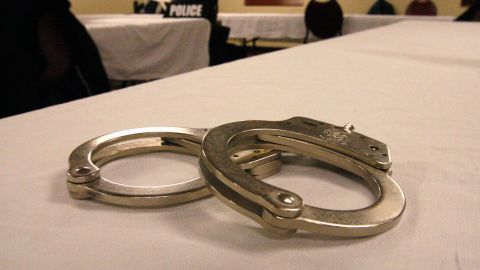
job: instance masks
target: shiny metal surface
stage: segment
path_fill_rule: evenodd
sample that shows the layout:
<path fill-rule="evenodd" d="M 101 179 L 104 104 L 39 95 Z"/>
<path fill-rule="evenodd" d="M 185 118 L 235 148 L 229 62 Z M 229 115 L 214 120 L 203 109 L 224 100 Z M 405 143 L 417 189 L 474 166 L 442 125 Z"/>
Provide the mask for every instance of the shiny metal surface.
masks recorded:
<path fill-rule="evenodd" d="M 157 128 L 144 128 L 134 129 L 116 132 L 104 135 L 91 140 L 77 147 L 71 154 L 69 158 L 69 163 L 70 167 L 68 173 L 67 172 L 68 181 L 72 183 L 86 183 L 94 181 L 100 177 L 100 169 L 93 163 L 91 159 L 94 154 L 102 149 L 114 144 L 130 140 L 148 138 L 160 138 L 164 137 L 186 139 L 201 144 L 201 139 L 207 130 L 208 129 L 201 129 L 181 128 L 169 127 Z"/>
<path fill-rule="evenodd" d="M 188 202 L 206 197 L 211 194 L 205 186 L 204 182 L 198 177 L 178 184 L 158 186 L 135 186 L 116 183 L 101 176 L 99 167 L 113 160 L 140 154 L 153 152 L 166 151 L 198 156 L 201 148 L 200 143 L 206 129 L 173 128 L 163 127 L 165 128 L 144 128 L 117 132 L 98 137 L 83 144 L 76 148 L 70 156 L 69 161 L 70 166 L 68 174 L 67 184 L 71 197 L 77 199 L 94 199 L 108 203 L 125 206 L 148 207 L 166 206 Z M 248 150 L 238 154 L 244 156 L 245 164 L 240 165 L 253 169 L 275 159 L 280 159 L 279 151 L 261 150 L 261 155 L 258 159 L 252 158 L 259 155 L 258 150 Z M 279 171 L 281 163 L 276 166 L 269 166 L 268 170 L 263 170 L 254 177 L 261 180 Z"/>
<path fill-rule="evenodd" d="M 389 149 L 385 144 L 354 131 L 352 124 L 341 127 L 302 117 L 297 117 L 282 121 L 248 121 L 226 124 L 211 130 L 204 137 L 200 162 L 200 167 L 208 186 L 217 198 L 233 208 L 253 219 L 274 233 L 289 235 L 298 229 L 340 237 L 361 237 L 381 233 L 395 226 L 399 221 L 405 207 L 405 198 L 401 189 L 390 176 L 391 159 Z M 244 171 L 227 156 L 233 151 L 253 147 L 278 150 L 294 153 L 321 160 L 360 176 L 367 182 L 377 198 L 375 204 L 363 209 L 341 211 L 318 208 L 304 204 L 302 198 L 294 193 L 254 179 L 251 175 Z"/>
<path fill-rule="evenodd" d="M 273 171 L 277 168 L 280 168 L 282 165 L 282 163 L 280 159 L 276 159 L 278 160 L 271 161 L 269 162 L 250 169 L 244 169 L 253 176 L 260 175 Z"/>
<path fill-rule="evenodd" d="M 243 150 L 231 155 L 231 158 L 235 163 L 240 164 L 240 167 L 245 170 L 254 169 L 262 164 L 266 164 L 276 160 L 279 160 L 281 156 L 280 151 L 274 151 L 266 149 L 256 149 L 254 150 Z"/>

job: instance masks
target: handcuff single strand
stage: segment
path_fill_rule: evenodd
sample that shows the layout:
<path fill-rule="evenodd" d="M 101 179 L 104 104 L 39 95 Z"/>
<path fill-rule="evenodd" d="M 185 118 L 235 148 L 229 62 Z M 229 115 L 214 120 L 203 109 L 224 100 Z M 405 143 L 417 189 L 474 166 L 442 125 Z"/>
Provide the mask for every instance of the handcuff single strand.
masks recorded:
<path fill-rule="evenodd" d="M 78 147 L 70 154 L 69 161 L 70 167 L 68 173 L 67 186 L 72 198 L 79 199 L 92 199 L 118 205 L 137 207 L 163 207 L 197 200 L 211 195 L 200 177 L 176 184 L 159 186 L 135 186 L 116 183 L 101 176 L 101 171 L 100 167 L 109 162 L 121 158 L 146 153 L 165 151 L 199 156 L 201 148 L 201 141 L 207 129 L 180 128 L 166 127 L 153 127 L 128 130 L 107 134 L 88 141 Z M 272 163 L 280 158 L 280 152 L 262 149 L 260 150 L 248 150 L 235 153 L 233 159 L 237 161 L 243 169 L 247 171 L 257 179 L 262 179 L 277 173 L 280 169 L 280 164 Z"/>

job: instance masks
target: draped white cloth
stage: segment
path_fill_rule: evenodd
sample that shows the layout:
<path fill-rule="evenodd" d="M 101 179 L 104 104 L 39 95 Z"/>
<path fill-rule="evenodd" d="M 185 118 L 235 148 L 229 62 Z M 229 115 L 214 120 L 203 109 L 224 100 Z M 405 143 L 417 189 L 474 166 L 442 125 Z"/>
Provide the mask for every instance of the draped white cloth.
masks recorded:
<path fill-rule="evenodd" d="M 137 15 L 104 14 L 100 15 L 79 15 L 79 19 L 85 26 L 95 42 L 100 52 L 102 60 L 109 78 L 115 80 L 148 80 L 167 77 L 206 67 L 209 65 L 208 45 L 210 33 L 210 25 L 208 21 L 203 19 L 174 19 L 164 18 L 159 15 Z"/>
<path fill-rule="evenodd" d="M 242 60 L 0 120 L 0 269 L 261 269 L 480 269 L 480 181 L 480 112 L 478 108 L 480 77 L 480 55 L 478 51 L 480 24 L 440 22 L 403 22 L 398 24 Z M 228 122 L 249 119 L 280 120 L 299 115 L 341 125 L 351 121 L 358 131 L 388 144 L 393 156 L 393 176 L 406 193 L 407 207 L 403 219 L 393 230 L 374 237 L 338 240 L 302 233 L 286 240 L 268 238 L 259 225 L 213 198 L 171 208 L 155 209 L 136 209 L 116 207 L 88 200 L 82 201 L 70 199 L 65 185 L 68 155 L 80 143 L 105 133 L 137 127 L 165 126 L 212 127 Z M 280 174 L 265 181 L 300 194 L 307 203 L 327 208 L 350 209 L 367 206 L 373 199 L 367 189 L 347 175 L 310 161 L 310 166 L 292 164 L 288 160 Z M 131 184 L 161 184 L 188 179 L 196 175 L 196 160 L 174 155 L 154 154 L 115 162 L 105 167 L 104 177 Z"/>
<path fill-rule="evenodd" d="M 304 38 L 306 29 L 305 27 L 303 14 L 256 13 L 220 13 L 218 17 L 223 24 L 231 28 L 230 38 L 258 38 L 272 40 L 300 40 Z M 347 34 L 392 24 L 397 22 L 409 20 L 421 21 L 452 21 L 454 17 L 444 16 L 437 16 L 433 17 L 429 16 L 377 15 L 347 14 L 344 17 L 343 34 Z"/>

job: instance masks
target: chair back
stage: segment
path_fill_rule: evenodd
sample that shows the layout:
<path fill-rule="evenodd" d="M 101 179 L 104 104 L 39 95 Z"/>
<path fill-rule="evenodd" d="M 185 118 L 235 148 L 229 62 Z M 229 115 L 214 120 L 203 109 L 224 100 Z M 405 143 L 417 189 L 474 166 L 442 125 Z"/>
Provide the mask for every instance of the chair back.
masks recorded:
<path fill-rule="evenodd" d="M 427 0 L 415 0 L 411 2 L 407 8 L 406 13 L 408 15 L 415 15 L 432 16 L 436 16 L 437 14 L 437 8 L 433 1 Z"/>
<path fill-rule="evenodd" d="M 393 5 L 387 1 L 385 0 L 380 0 L 376 1 L 369 11 L 368 14 L 373 15 L 395 15 L 395 9 Z"/>
<path fill-rule="evenodd" d="M 306 43 L 308 39 L 309 32 L 311 32 L 317 37 L 321 39 L 331 38 L 340 34 L 342 29 L 343 23 L 343 12 L 341 6 L 334 0 L 330 0 L 326 2 L 318 2 L 314 0 L 310 0 L 310 1 L 307 5 L 305 12 L 305 16 L 306 34 L 304 42 Z"/>

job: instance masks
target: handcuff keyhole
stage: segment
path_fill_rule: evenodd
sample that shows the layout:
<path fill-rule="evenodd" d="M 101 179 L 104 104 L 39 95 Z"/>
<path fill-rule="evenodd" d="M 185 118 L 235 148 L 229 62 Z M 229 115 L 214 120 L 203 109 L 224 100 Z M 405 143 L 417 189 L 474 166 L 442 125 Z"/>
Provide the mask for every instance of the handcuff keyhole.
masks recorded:
<path fill-rule="evenodd" d="M 369 146 L 372 151 L 377 151 L 379 148 L 375 146 L 371 145 Z"/>
<path fill-rule="evenodd" d="M 82 175 L 90 173 L 91 169 L 87 167 L 80 167 L 76 169 L 75 172 Z"/>

